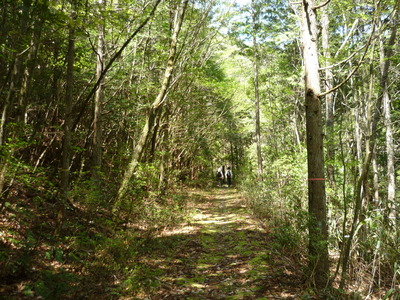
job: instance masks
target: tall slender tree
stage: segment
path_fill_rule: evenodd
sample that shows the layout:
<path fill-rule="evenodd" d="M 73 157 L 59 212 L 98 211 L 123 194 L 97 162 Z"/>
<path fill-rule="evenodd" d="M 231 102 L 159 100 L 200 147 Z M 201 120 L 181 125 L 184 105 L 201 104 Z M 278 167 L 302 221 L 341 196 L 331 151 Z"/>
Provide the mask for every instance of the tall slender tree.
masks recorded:
<path fill-rule="evenodd" d="M 177 57 L 177 49 L 179 33 L 180 33 L 184 17 L 188 2 L 188 0 L 181 0 L 179 6 L 175 14 L 173 25 L 173 29 L 170 44 L 169 54 L 167 64 L 159 92 L 156 98 L 147 112 L 146 121 L 139 139 L 134 150 L 132 159 L 125 173 L 124 178 L 118 192 L 118 197 L 115 203 L 114 208 L 114 211 L 127 191 L 128 185 L 141 158 L 145 148 L 146 143 L 150 135 L 153 133 L 156 117 L 159 116 L 164 104 L 170 84 L 175 66 Z"/>
<path fill-rule="evenodd" d="M 255 105 L 255 131 L 257 151 L 258 175 L 259 179 L 262 179 L 263 171 L 263 163 L 261 147 L 261 140 L 260 117 L 260 107 L 259 84 L 259 53 L 257 39 L 257 28 L 258 30 L 257 13 L 256 0 L 252 0 L 251 3 L 252 27 L 253 27 L 252 33 L 253 43 L 253 65 L 254 83 Z"/>
<path fill-rule="evenodd" d="M 315 3 L 313 0 L 303 0 L 301 19 L 302 43 L 304 62 L 305 96 L 306 118 L 306 137 L 308 169 L 308 184 L 309 226 L 309 250 L 310 268 L 316 287 L 322 288 L 327 285 L 329 277 L 328 233 L 325 188 L 324 162 L 323 139 L 323 130 L 321 106 L 320 91 L 319 63 L 318 58 L 318 28 Z"/>
<path fill-rule="evenodd" d="M 102 147 L 103 141 L 103 137 L 102 130 L 103 132 L 102 121 L 102 110 L 104 94 L 104 91 L 102 74 L 104 66 L 105 37 L 105 24 L 103 19 L 100 19 L 100 23 L 98 26 L 98 41 L 96 57 L 97 57 L 96 70 L 96 81 L 101 80 L 95 94 L 94 107 L 93 136 L 92 172 L 93 187 L 97 193 L 100 189 L 101 183 Z M 98 0 L 99 9 L 101 10 L 105 8 L 106 6 L 105 0 Z"/>
<path fill-rule="evenodd" d="M 387 187 L 387 202 L 385 206 L 386 212 L 387 210 L 386 216 L 395 217 L 393 208 L 395 200 L 396 183 L 395 176 L 395 149 L 393 136 L 391 107 L 392 107 L 388 86 L 389 86 L 389 69 L 390 63 L 393 53 L 393 47 L 396 41 L 398 22 L 399 19 L 398 14 L 398 10 L 397 6 L 394 10 L 393 15 L 395 16 L 391 25 L 391 33 L 386 46 L 381 38 L 380 49 L 380 57 L 381 79 L 380 81 L 381 95 L 383 103 L 383 108 L 384 122 L 386 130 L 386 141 L 387 163 L 387 178 L 388 182 Z"/>
<path fill-rule="evenodd" d="M 335 183 L 334 174 L 334 159 L 335 155 L 334 134 L 334 93 L 330 93 L 325 96 L 326 118 L 326 130 L 327 166 L 327 178 L 330 186 L 334 187 Z M 327 67 L 325 70 L 325 90 L 331 90 L 333 87 L 333 73 L 331 68 L 326 66 L 330 65 L 331 55 L 330 43 L 329 30 L 329 22 L 330 24 L 328 6 L 326 6 L 321 9 L 321 35 L 323 52 L 323 56 L 325 60 L 325 67 Z"/>
<path fill-rule="evenodd" d="M 58 223 L 56 229 L 58 234 L 62 226 L 64 215 L 65 206 L 69 196 L 70 178 L 70 169 L 72 150 L 72 113 L 73 97 L 75 53 L 75 21 L 77 17 L 77 13 L 74 10 L 71 14 L 71 21 L 69 26 L 68 45 L 66 60 L 67 66 L 66 78 L 65 97 L 63 108 L 64 121 L 63 130 L 62 153 L 61 162 L 60 179 L 61 200 L 59 204 L 58 215 L 57 219 Z"/>

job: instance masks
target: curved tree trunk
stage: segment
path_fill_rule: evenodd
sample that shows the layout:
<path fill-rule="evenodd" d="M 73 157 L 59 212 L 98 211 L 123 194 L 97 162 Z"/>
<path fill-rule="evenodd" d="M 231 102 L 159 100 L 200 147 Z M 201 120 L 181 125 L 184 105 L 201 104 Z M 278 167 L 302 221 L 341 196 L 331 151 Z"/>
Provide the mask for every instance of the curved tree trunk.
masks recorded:
<path fill-rule="evenodd" d="M 180 32 L 188 2 L 188 0 L 182 0 L 178 9 L 175 15 L 174 24 L 170 47 L 168 60 L 160 90 L 155 100 L 152 104 L 147 114 L 145 124 L 138 142 L 134 150 L 133 156 L 126 172 L 125 173 L 121 186 L 118 192 L 117 200 L 114 205 L 113 211 L 115 211 L 126 192 L 130 181 L 143 154 L 147 140 L 153 130 L 156 118 L 162 108 L 169 87 L 176 61 L 178 37 Z"/>

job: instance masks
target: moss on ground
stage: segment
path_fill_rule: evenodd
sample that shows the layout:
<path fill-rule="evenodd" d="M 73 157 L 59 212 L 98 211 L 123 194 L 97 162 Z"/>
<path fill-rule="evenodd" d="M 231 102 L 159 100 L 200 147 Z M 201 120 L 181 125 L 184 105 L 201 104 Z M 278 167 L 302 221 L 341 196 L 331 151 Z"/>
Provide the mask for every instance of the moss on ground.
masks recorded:
<path fill-rule="evenodd" d="M 157 236 L 153 242 L 158 245 L 164 245 L 164 248 L 153 248 L 142 260 L 160 269 L 163 273 L 157 275 L 158 285 L 136 294 L 137 299 L 160 299 L 164 298 L 171 299 L 269 299 L 273 297 L 280 297 L 292 295 L 293 299 L 300 293 L 301 279 L 294 269 L 287 274 L 282 271 L 282 267 L 276 267 L 277 263 L 272 255 L 272 237 L 261 228 L 257 221 L 253 219 L 241 199 L 240 195 L 233 190 L 227 189 L 219 189 L 208 191 L 193 191 L 191 197 L 192 213 L 190 219 L 180 227 L 166 231 Z M 281 286 L 281 276 L 288 276 L 291 281 L 290 287 Z M 285 266 L 289 270 L 295 266 Z M 156 259 L 158 264 L 153 264 Z"/>

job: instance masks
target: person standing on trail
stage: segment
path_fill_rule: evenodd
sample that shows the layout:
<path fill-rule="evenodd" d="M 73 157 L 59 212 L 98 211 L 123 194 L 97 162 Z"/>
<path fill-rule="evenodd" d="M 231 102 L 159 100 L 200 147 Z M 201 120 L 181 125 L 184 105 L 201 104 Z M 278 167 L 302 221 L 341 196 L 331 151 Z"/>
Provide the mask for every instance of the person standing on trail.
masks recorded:
<path fill-rule="evenodd" d="M 224 175 L 221 167 L 219 167 L 217 171 L 216 177 L 217 175 L 218 184 L 221 188 L 224 180 Z"/>
<path fill-rule="evenodd" d="M 232 183 L 232 177 L 233 175 L 231 170 L 229 166 L 227 168 L 226 174 L 224 175 L 226 175 L 228 187 L 230 187 Z"/>

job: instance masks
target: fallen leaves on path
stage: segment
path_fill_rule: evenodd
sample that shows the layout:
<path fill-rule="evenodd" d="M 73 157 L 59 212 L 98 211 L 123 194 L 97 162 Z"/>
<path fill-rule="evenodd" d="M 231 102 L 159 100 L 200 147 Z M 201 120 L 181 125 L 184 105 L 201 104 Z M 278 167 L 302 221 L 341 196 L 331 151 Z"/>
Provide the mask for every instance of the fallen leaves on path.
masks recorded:
<path fill-rule="evenodd" d="M 157 278 L 158 283 L 152 290 L 136 296 L 136 299 L 302 299 L 300 295 L 304 289 L 300 265 L 284 257 L 273 248 L 273 239 L 251 215 L 247 209 L 239 194 L 230 189 L 218 189 L 209 191 L 192 191 L 190 195 L 192 200 L 190 204 L 194 212 L 189 221 L 180 227 L 164 231 L 152 241 L 152 251 L 141 257 L 141 262 L 154 269 L 162 270 Z M 153 248 L 156 243 L 159 248 Z"/>

